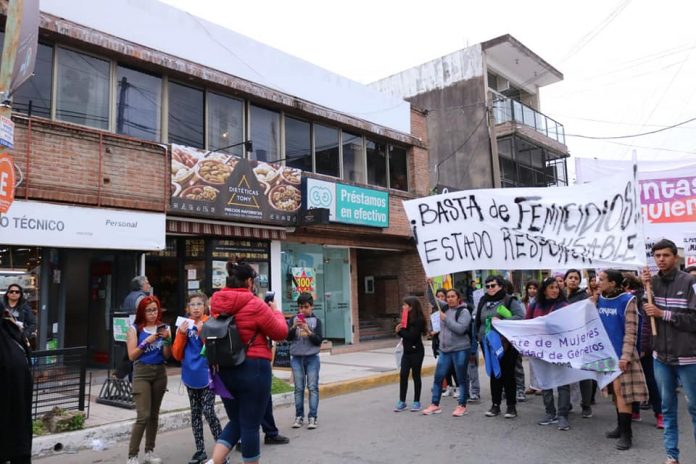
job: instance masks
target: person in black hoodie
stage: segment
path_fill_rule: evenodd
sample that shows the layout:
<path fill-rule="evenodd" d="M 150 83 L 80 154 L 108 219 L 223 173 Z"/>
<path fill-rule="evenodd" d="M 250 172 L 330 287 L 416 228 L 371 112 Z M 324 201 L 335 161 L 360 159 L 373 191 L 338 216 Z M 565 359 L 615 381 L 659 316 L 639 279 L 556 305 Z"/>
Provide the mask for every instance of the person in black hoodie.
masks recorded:
<path fill-rule="evenodd" d="M 420 300 L 414 296 L 404 297 L 402 309 L 409 312 L 406 327 L 400 323 L 396 325 L 395 330 L 398 336 L 402 338 L 403 354 L 401 359 L 399 401 L 394 409 L 395 413 L 407 410 L 406 399 L 408 384 L 409 373 L 411 371 L 414 385 L 414 400 L 410 411 L 419 411 L 421 407 L 420 397 L 422 388 L 421 371 L 424 358 L 424 347 L 422 339 L 428 332 L 428 325 L 425 318 Z"/>
<path fill-rule="evenodd" d="M 8 461 L 13 464 L 31 463 L 32 433 L 32 420 L 31 416 L 33 384 L 30 363 L 30 348 L 27 340 L 10 312 L 2 309 L 2 317 L 0 317 L 0 412 L 0 462 L 4 463 Z"/>

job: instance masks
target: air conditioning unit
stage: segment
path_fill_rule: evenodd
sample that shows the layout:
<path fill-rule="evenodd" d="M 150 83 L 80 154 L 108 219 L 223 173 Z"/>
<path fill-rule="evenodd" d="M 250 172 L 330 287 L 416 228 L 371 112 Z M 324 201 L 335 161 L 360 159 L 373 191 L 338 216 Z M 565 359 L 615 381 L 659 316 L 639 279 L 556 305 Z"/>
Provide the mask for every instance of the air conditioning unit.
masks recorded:
<path fill-rule="evenodd" d="M 503 92 L 510 89 L 510 82 L 506 79 L 499 77 L 498 76 L 497 81 L 497 86 L 496 90 L 499 92 Z"/>

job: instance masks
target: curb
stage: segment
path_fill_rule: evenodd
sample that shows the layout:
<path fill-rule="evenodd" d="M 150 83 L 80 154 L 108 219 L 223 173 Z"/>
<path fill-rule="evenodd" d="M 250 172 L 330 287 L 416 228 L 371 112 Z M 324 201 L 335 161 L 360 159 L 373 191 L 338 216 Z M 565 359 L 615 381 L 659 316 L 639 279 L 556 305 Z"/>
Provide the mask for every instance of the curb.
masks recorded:
<path fill-rule="evenodd" d="M 81 430 L 34 437 L 32 445 L 32 457 L 44 457 L 60 453 L 75 453 L 80 450 L 94 448 L 107 447 L 117 442 L 126 440 L 130 436 L 133 420 L 123 420 L 115 423 L 97 426 Z M 324 384 L 319 386 L 320 396 L 324 398 L 343 395 L 399 382 L 399 372 L 395 370 L 388 372 L 361 378 Z M 190 409 L 185 408 L 160 414 L 158 432 L 164 432 L 190 427 Z M 290 392 L 273 395 L 273 401 L 274 407 L 294 404 L 294 392 Z M 422 368 L 422 377 L 432 376 L 436 367 L 432 365 Z M 216 407 L 216 412 L 220 418 L 227 416 L 222 405 L 218 400 Z"/>

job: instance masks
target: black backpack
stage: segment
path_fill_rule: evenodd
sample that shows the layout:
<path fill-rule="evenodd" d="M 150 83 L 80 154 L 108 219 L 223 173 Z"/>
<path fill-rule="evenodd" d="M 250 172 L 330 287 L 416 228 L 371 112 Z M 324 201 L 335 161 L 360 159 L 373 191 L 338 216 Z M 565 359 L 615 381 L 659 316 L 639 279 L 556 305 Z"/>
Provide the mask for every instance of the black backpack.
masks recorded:
<path fill-rule="evenodd" d="M 246 358 L 246 352 L 256 338 L 257 334 L 252 337 L 247 344 L 243 343 L 239 334 L 236 322 L 235 317 L 231 315 L 221 315 L 216 318 L 209 318 L 203 325 L 201 332 L 201 336 L 205 341 L 206 357 L 210 366 L 231 367 L 238 366 L 244 362 Z"/>

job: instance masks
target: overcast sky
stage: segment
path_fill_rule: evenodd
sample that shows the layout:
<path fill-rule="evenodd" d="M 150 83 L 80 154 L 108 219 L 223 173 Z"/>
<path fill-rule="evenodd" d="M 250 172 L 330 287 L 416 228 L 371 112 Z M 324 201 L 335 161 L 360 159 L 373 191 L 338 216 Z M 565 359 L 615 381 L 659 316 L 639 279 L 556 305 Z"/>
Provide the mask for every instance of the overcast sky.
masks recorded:
<path fill-rule="evenodd" d="M 310 0 L 256 0 L 249 2 L 222 0 L 162 0 L 167 3 L 362 83 L 369 83 L 470 45 L 509 33 L 564 74 L 564 81 L 541 89 L 541 110 L 565 126 L 568 144 L 572 156 L 628 159 L 634 147 L 641 159 L 696 158 L 696 121 L 648 136 L 610 140 L 592 140 L 569 136 L 573 134 L 595 137 L 622 136 L 657 130 L 696 117 L 696 2 L 688 0 L 589 0 L 582 2 L 563 2 L 547 0 L 475 2 L 470 1 L 356 0 L 345 2 Z"/>

